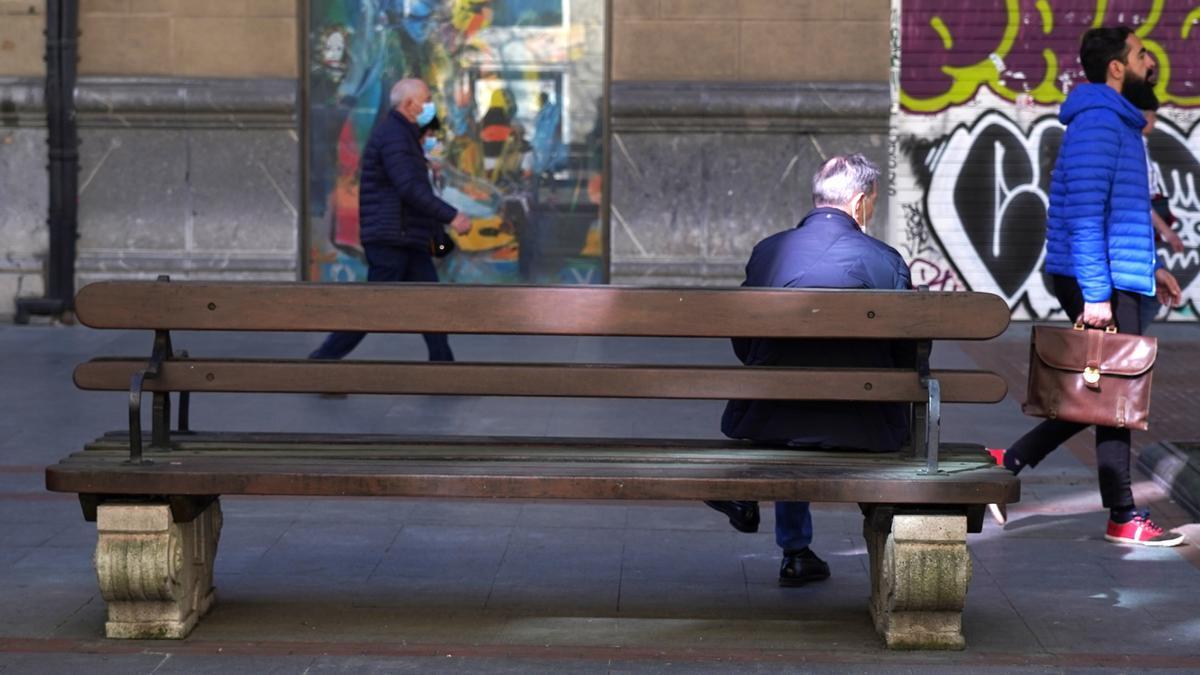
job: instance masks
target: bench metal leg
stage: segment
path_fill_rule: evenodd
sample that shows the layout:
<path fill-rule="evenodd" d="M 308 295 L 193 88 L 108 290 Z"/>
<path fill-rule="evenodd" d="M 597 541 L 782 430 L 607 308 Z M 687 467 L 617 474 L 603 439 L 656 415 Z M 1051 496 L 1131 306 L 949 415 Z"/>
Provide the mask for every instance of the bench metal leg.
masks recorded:
<path fill-rule="evenodd" d="M 967 515 L 892 513 L 890 507 L 874 507 L 867 510 L 864 529 L 870 561 L 872 590 L 870 607 L 876 628 L 890 649 L 934 650 L 963 649 L 965 645 L 961 627 L 961 618 L 972 569 L 970 556 L 966 545 Z"/>
<path fill-rule="evenodd" d="M 102 503 L 97 512 L 98 539 L 95 562 L 102 597 L 108 602 L 107 637 L 134 639 L 180 639 L 185 637 L 214 602 L 213 567 L 222 521 L 219 500 L 215 500 L 189 522 L 173 522 L 169 503 Z"/>

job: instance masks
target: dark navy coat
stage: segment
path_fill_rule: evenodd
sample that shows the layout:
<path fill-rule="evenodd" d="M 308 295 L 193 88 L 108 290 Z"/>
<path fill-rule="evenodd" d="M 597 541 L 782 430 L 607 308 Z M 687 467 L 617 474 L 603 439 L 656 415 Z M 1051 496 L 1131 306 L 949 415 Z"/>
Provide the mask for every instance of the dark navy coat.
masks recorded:
<path fill-rule="evenodd" d="M 896 249 L 866 235 L 848 215 L 835 208 L 816 208 L 796 228 L 773 235 L 757 244 L 747 265 L 745 287 L 863 289 L 911 289 L 908 267 Z M 753 401 L 729 401 L 722 419 L 722 431 L 729 437 L 799 447 L 836 447 L 883 451 L 897 451 L 908 438 L 908 405 L 901 404 Z M 888 368 L 915 364 L 915 347 L 908 341 L 858 340 L 794 340 L 739 338 L 733 341 L 735 353 L 745 365 Z"/>
<path fill-rule="evenodd" d="M 455 217 L 457 210 L 434 194 L 430 181 L 427 163 L 420 141 L 420 129 L 393 109 L 374 128 L 363 152 L 359 195 L 361 243 L 399 246 L 419 250 L 430 251 L 430 242 L 436 231 Z"/>

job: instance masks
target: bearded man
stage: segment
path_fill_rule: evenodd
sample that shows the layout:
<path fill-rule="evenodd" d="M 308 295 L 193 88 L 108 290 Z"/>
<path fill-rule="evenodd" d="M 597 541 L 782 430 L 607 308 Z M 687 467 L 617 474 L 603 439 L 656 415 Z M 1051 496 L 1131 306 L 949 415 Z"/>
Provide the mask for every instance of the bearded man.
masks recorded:
<path fill-rule="evenodd" d="M 1075 86 L 1061 108 L 1059 120 L 1067 126 L 1052 177 L 1047 224 L 1045 266 L 1054 292 L 1068 318 L 1100 329 L 1114 324 L 1120 333 L 1141 334 L 1140 306 L 1156 292 L 1156 255 L 1150 209 L 1146 154 L 1140 135 L 1146 120 L 1135 103 L 1144 99 L 1152 81 L 1154 63 L 1139 37 L 1129 27 L 1090 29 L 1083 37 L 1079 58 L 1089 82 Z M 1131 434 L 1128 428 L 1096 427 L 1096 451 L 1102 504 L 1110 511 L 1105 538 L 1117 544 L 1140 546 L 1173 546 L 1183 542 L 1183 535 L 1165 531 L 1136 508 L 1131 488 L 1130 461 Z M 1036 464 L 1088 425 L 1051 419 L 1044 421 L 1004 451 L 993 451 L 998 461 L 1014 473 Z M 1005 517 L 999 509 L 992 510 L 999 521 Z"/>

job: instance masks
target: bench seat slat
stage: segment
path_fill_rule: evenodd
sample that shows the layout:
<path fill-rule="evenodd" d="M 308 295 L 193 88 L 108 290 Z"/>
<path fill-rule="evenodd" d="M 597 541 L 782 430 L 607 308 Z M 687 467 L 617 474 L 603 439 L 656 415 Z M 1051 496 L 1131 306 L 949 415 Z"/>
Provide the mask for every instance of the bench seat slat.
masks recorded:
<path fill-rule="evenodd" d="M 504 396 L 693 399 L 747 399 L 921 402 L 928 396 L 913 370 L 767 368 L 734 366 L 631 366 L 627 365 L 358 362 L 335 362 L 306 360 L 183 359 L 164 362 L 160 377 L 143 383 L 148 391 L 315 393 Z M 1002 401 L 1008 390 L 1004 379 L 987 371 L 935 371 L 932 375 L 940 381 L 943 402 L 988 403 Z M 85 390 L 128 390 L 131 375 L 147 366 L 143 358 L 102 358 L 82 364 L 75 371 L 75 384 Z"/>
<path fill-rule="evenodd" d="M 977 292 L 835 291 L 779 289 L 668 289 L 611 287 L 483 286 L 436 284 L 360 284 L 164 282 L 109 281 L 90 284 L 80 291 L 75 304 L 79 321 L 94 328 L 201 330 L 423 332 L 613 336 L 734 337 L 747 332 L 760 337 L 989 339 L 1002 333 L 1009 323 L 1009 308 L 998 296 Z"/>
<path fill-rule="evenodd" d="M 450 460 L 396 456 L 365 459 L 157 452 L 146 453 L 155 463 L 143 466 L 125 465 L 121 452 L 84 451 L 46 469 L 47 487 L 53 491 L 111 495 L 182 494 L 333 496 L 340 495 L 424 497 L 623 499 L 744 499 L 927 504 L 980 504 L 1018 501 L 1019 489 L 1015 477 L 973 456 L 945 462 L 946 475 L 917 476 L 913 462 L 871 454 L 872 461 L 858 465 L 827 462 L 827 457 L 806 457 L 804 451 L 759 451 L 754 458 L 734 452 L 702 462 L 660 455 L 637 461 L 614 457 L 614 461 L 569 461 L 564 457 L 547 455 L 522 461 L 507 459 L 479 459 L 458 453 Z"/>

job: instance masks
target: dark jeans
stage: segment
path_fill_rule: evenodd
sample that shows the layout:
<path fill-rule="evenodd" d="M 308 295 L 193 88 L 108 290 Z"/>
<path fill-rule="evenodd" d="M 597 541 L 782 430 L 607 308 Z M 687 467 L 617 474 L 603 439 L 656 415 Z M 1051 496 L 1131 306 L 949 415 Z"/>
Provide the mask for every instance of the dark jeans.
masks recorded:
<path fill-rule="evenodd" d="M 368 282 L 438 282 L 437 272 L 429 253 L 393 246 L 365 244 L 364 248 L 368 264 Z M 308 356 L 313 359 L 341 359 L 351 352 L 366 336 L 366 332 L 336 332 L 330 334 L 318 349 Z M 454 361 L 446 334 L 428 333 L 423 335 L 428 348 L 430 361 Z"/>
<path fill-rule="evenodd" d="M 1131 430 L 1109 427 L 1096 427 L 1096 453 L 1102 502 L 1105 507 L 1117 511 L 1132 510 L 1135 506 L 1131 488 L 1130 465 Z M 1035 466 L 1049 454 L 1089 425 L 1055 420 L 1046 420 L 1027 433 L 1006 451 L 1006 464 Z M 1111 299 L 1114 319 L 1120 333 L 1142 334 L 1140 303 L 1143 296 L 1114 289 Z M 1074 319 L 1082 315 L 1084 302 L 1080 288 L 1073 277 L 1052 275 L 1054 292 L 1069 318 Z"/>

